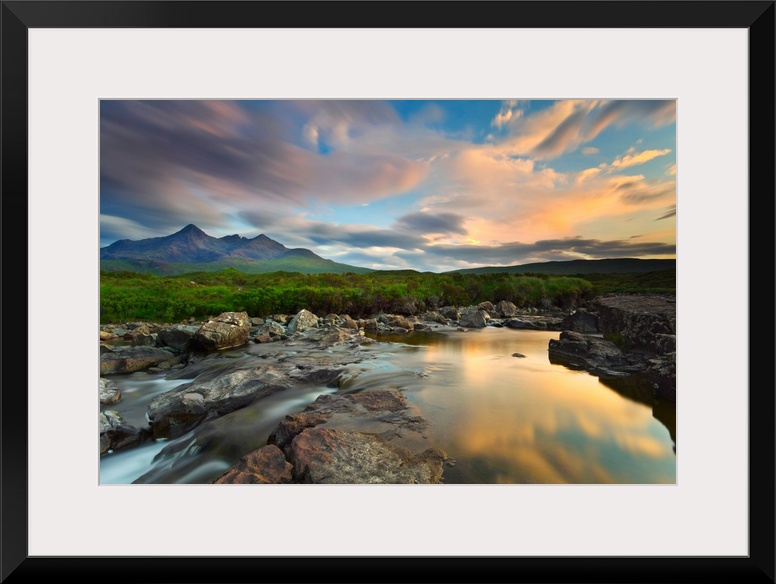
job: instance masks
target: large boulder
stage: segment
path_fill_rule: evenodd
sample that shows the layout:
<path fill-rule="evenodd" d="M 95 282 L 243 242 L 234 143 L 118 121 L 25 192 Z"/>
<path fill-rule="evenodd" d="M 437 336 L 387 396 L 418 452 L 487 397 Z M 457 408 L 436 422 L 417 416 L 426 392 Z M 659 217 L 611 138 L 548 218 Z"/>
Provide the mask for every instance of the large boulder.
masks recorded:
<path fill-rule="evenodd" d="M 457 307 L 453 306 L 445 306 L 439 309 L 439 313 L 443 315 L 447 319 L 453 321 L 457 321 L 460 319 L 461 315 Z"/>
<path fill-rule="evenodd" d="M 598 319 L 597 315 L 589 312 L 584 308 L 580 308 L 575 311 L 563 319 L 562 324 L 563 329 L 583 333 L 595 333 L 599 331 Z"/>
<path fill-rule="evenodd" d="M 302 332 L 307 329 L 312 328 L 318 328 L 318 317 L 314 314 L 306 309 L 302 309 L 292 318 L 287 328 L 290 333 Z"/>
<path fill-rule="evenodd" d="M 436 447 L 425 447 L 428 421 L 416 415 L 402 391 L 374 390 L 345 395 L 333 394 L 321 395 L 301 412 L 287 416 L 270 435 L 268 442 L 280 448 L 294 468 L 294 482 L 341 484 L 364 483 L 438 483 L 442 481 L 443 464 L 448 456 Z"/>
<path fill-rule="evenodd" d="M 120 373 L 128 373 L 145 370 L 151 367 L 159 366 L 164 363 L 173 364 L 180 362 L 180 358 L 168 350 L 152 347 L 134 347 L 100 354 L 100 375 L 106 375 Z"/>
<path fill-rule="evenodd" d="M 643 294 L 622 294 L 598 297 L 588 304 L 588 309 L 597 313 L 599 328 L 605 338 L 616 339 L 625 350 L 647 351 L 657 355 L 665 352 L 660 343 L 664 340 L 663 335 L 676 335 L 676 305 L 675 296 L 667 296 Z"/>
<path fill-rule="evenodd" d="M 177 351 L 183 351 L 187 350 L 190 341 L 198 331 L 200 327 L 195 325 L 185 325 L 180 324 L 173 325 L 163 328 L 158 332 L 157 339 L 158 344 L 162 346 L 168 346 Z"/>
<path fill-rule="evenodd" d="M 597 337 L 571 331 L 562 331 L 558 340 L 550 339 L 548 352 L 551 363 L 560 363 L 587 370 L 596 374 L 617 375 L 617 368 L 628 365 L 627 358 L 623 353 L 614 343 Z"/>
<path fill-rule="evenodd" d="M 293 466 L 286 460 L 282 451 L 274 445 L 267 445 L 242 457 L 239 462 L 220 477 L 214 481 L 214 484 L 276 484 L 291 483 L 293 479 L 292 474 Z"/>
<path fill-rule="evenodd" d="M 494 313 L 501 318 L 507 318 L 511 317 L 515 315 L 517 311 L 517 307 L 513 302 L 503 300 L 498 302 L 494 309 Z"/>
<path fill-rule="evenodd" d="M 108 410 L 100 413 L 99 418 L 100 448 L 100 455 L 104 454 L 110 450 L 117 450 L 138 444 L 140 443 L 143 437 L 143 432 L 139 429 L 125 422 L 116 410 Z"/>
<path fill-rule="evenodd" d="M 510 318 L 504 323 L 508 328 L 528 330 L 540 330 L 559 331 L 563 330 L 563 317 L 552 316 L 548 315 L 526 315 L 524 316 Z"/>
<path fill-rule="evenodd" d="M 487 321 L 490 317 L 488 313 L 484 310 L 472 307 L 468 307 L 464 312 L 460 314 L 458 321 L 459 326 L 469 328 L 485 328 Z"/>
<path fill-rule="evenodd" d="M 288 455 L 293 461 L 295 482 L 321 484 L 432 484 L 442 482 L 443 464 L 447 457 L 440 449 L 432 448 L 417 453 L 393 444 L 382 437 L 374 434 L 346 431 L 329 428 L 312 428 L 304 431 L 292 441 Z"/>
<path fill-rule="evenodd" d="M 190 341 L 190 350 L 210 351 L 234 347 L 242 345 L 248 342 L 250 335 L 250 318 L 246 312 L 225 312 L 202 324 Z"/>

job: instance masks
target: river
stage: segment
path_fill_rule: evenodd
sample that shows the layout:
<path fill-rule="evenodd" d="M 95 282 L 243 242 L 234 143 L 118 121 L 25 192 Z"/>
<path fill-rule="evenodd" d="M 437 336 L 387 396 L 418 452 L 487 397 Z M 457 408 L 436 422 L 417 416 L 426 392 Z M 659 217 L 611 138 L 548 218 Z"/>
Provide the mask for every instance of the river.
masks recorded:
<path fill-rule="evenodd" d="M 265 444 L 270 433 L 287 414 L 299 411 L 324 393 L 401 388 L 431 425 L 427 432 L 430 443 L 443 449 L 450 458 L 442 480 L 447 484 L 651 484 L 676 482 L 675 403 L 653 400 L 647 381 L 637 378 L 602 380 L 590 374 L 550 362 L 547 349 L 550 339 L 557 339 L 560 333 L 488 327 L 466 331 L 414 332 L 407 335 L 374 336 L 360 348 L 371 356 L 356 367 L 358 373 L 339 387 L 311 386 L 293 388 L 264 398 L 244 408 L 203 424 L 176 440 L 151 442 L 100 457 L 100 484 L 159 483 L 209 483 L 233 465 L 244 454 Z M 107 376 L 117 382 L 123 396 L 120 403 L 100 408 L 117 410 L 131 425 L 144 426 L 146 406 L 154 397 L 189 381 L 180 374 L 139 373 Z M 223 366 L 233 358 L 248 359 L 277 350 L 276 343 L 250 344 L 211 358 L 213 367 Z"/>

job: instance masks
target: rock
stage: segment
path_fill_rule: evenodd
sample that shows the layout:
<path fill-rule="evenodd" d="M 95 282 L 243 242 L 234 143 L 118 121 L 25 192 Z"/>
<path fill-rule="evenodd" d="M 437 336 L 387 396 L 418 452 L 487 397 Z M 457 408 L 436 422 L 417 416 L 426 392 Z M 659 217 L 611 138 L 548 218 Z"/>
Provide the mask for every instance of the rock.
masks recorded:
<path fill-rule="evenodd" d="M 342 484 L 351 483 L 441 483 L 443 462 L 448 458 L 445 453 L 435 448 L 424 448 L 427 439 L 424 433 L 429 424 L 425 419 L 414 415 L 405 395 L 399 391 L 375 390 L 346 395 L 330 394 L 322 395 L 302 412 L 287 416 L 270 435 L 268 442 L 279 447 L 294 466 L 294 482 Z"/>
<path fill-rule="evenodd" d="M 267 321 L 264 325 L 259 328 L 258 336 L 264 335 L 268 335 L 274 337 L 280 337 L 286 333 L 286 328 L 282 325 L 274 321 Z"/>
<path fill-rule="evenodd" d="M 100 331 L 99 335 L 99 339 L 102 341 L 109 340 L 116 338 L 116 335 L 108 331 Z"/>
<path fill-rule="evenodd" d="M 559 340 L 550 339 L 548 353 L 551 362 L 571 365 L 577 368 L 585 369 L 594 373 L 609 374 L 618 367 L 627 364 L 627 359 L 621 350 L 612 342 L 599 338 L 572 331 L 562 331 Z"/>
<path fill-rule="evenodd" d="M 305 309 L 301 309 L 292 319 L 288 326 L 288 332 L 292 333 L 301 332 L 310 328 L 318 328 L 318 318 L 315 314 Z"/>
<path fill-rule="evenodd" d="M 564 318 L 561 325 L 564 330 L 569 330 L 582 333 L 595 333 L 599 331 L 598 319 L 597 315 L 589 312 L 584 308 L 579 308 L 571 314 Z"/>
<path fill-rule="evenodd" d="M 502 300 L 494 307 L 493 311 L 501 318 L 506 318 L 511 317 L 515 315 L 517 311 L 517 306 L 513 303 L 508 301 Z"/>
<path fill-rule="evenodd" d="M 588 304 L 588 309 L 597 313 L 599 327 L 605 338 L 610 337 L 617 337 L 625 350 L 642 350 L 660 354 L 665 352 L 661 343 L 666 341 L 664 335 L 676 335 L 676 307 L 675 296 L 636 294 L 624 295 L 599 296 Z"/>
<path fill-rule="evenodd" d="M 458 321 L 459 326 L 469 328 L 484 328 L 487 324 L 487 320 L 490 318 L 487 312 L 483 310 L 474 308 L 470 308 L 462 312 Z"/>
<path fill-rule="evenodd" d="M 210 351 L 239 346 L 244 344 L 248 341 L 250 334 L 250 325 L 249 318 L 246 312 L 224 312 L 201 326 L 191 339 L 189 345 L 189 350 Z"/>
<path fill-rule="evenodd" d="M 231 412 L 251 404 L 256 400 L 293 386 L 306 384 L 335 385 L 338 377 L 345 371 L 344 366 L 361 360 L 364 356 L 355 351 L 345 349 L 336 353 L 322 351 L 318 354 L 292 354 L 271 360 L 255 359 L 238 359 L 228 366 L 200 374 L 196 379 L 158 396 L 150 402 L 147 412 L 154 438 L 176 438 L 205 421 Z M 325 348 L 361 337 L 342 330 L 312 329 L 301 334 L 313 334 L 316 338 L 296 337 L 295 343 L 306 343 L 315 348 Z"/>
<path fill-rule="evenodd" d="M 370 318 L 368 319 L 360 319 L 358 322 L 359 328 L 363 328 L 365 330 L 374 331 L 378 329 L 378 324 L 375 318 Z"/>
<path fill-rule="evenodd" d="M 525 358 L 526 356 L 520 353 L 514 353 L 513 352 L 512 357 L 521 358 Z"/>
<path fill-rule="evenodd" d="M 457 308 L 453 306 L 446 306 L 439 309 L 439 313 L 443 315 L 446 319 L 454 321 L 458 321 L 461 315 Z"/>
<path fill-rule="evenodd" d="M 154 347 L 158 345 L 158 333 L 152 333 L 148 334 L 144 333 L 137 333 L 132 335 L 131 346 L 147 346 Z"/>
<path fill-rule="evenodd" d="M 256 336 L 253 339 L 255 343 L 262 343 L 273 342 L 275 339 L 268 334 L 260 334 Z"/>
<path fill-rule="evenodd" d="M 423 319 L 430 322 L 433 322 L 444 325 L 448 324 L 448 320 L 445 316 L 440 313 L 436 311 L 432 311 L 424 314 Z"/>
<path fill-rule="evenodd" d="M 646 371 L 653 384 L 654 394 L 659 397 L 673 401 L 676 401 L 676 352 L 669 352 L 664 355 L 650 359 Z"/>
<path fill-rule="evenodd" d="M 260 326 L 265 324 L 265 319 L 258 317 L 251 317 L 250 320 L 252 326 Z"/>
<path fill-rule="evenodd" d="M 104 353 L 100 355 L 100 374 L 105 375 L 119 373 L 127 373 L 144 370 L 154 366 L 158 366 L 165 362 L 175 363 L 179 362 L 179 357 L 164 349 L 148 347 L 133 347 L 120 351 Z"/>
<path fill-rule="evenodd" d="M 295 482 L 319 484 L 432 484 L 441 482 L 446 455 L 440 450 L 431 448 L 417 454 L 407 449 L 394 445 L 377 435 L 360 432 L 351 432 L 328 428 L 312 428 L 304 431 L 292 441 L 288 455 L 293 461 Z"/>
<path fill-rule="evenodd" d="M 101 405 L 111 405 L 120 401 L 121 397 L 121 393 L 115 381 L 102 378 L 99 379 L 99 397 Z"/>
<path fill-rule="evenodd" d="M 244 407 L 256 399 L 286 388 L 290 385 L 285 375 L 268 364 L 265 368 L 230 371 L 209 380 L 186 383 L 153 399 L 148 406 L 147 415 L 155 439 L 179 437 L 205 420 L 209 415 L 216 417 Z"/>
<path fill-rule="evenodd" d="M 117 450 L 141 443 L 143 433 L 137 428 L 126 423 L 120 415 L 114 410 L 108 410 L 100 413 L 99 418 L 100 446 L 100 455 L 104 454 L 109 450 Z"/>
<path fill-rule="evenodd" d="M 414 330 L 414 322 L 405 317 L 398 315 L 392 315 L 388 321 L 389 326 L 393 327 L 394 332 L 402 332 L 396 329 L 404 329 L 404 332 L 406 332 Z"/>
<path fill-rule="evenodd" d="M 101 343 L 100 346 L 100 355 L 107 353 L 112 353 L 113 351 L 109 346 Z"/>
<path fill-rule="evenodd" d="M 538 330 L 544 330 L 557 331 L 564 330 L 562 326 L 563 321 L 563 317 L 545 315 L 527 316 L 514 317 L 509 319 L 504 323 L 506 327 L 515 329 Z"/>
<path fill-rule="evenodd" d="M 274 445 L 267 445 L 242 457 L 238 463 L 223 475 L 214 481 L 214 484 L 277 484 L 292 483 L 292 472 L 293 466 L 286 460 L 282 451 Z"/>
<path fill-rule="evenodd" d="M 168 346 L 178 351 L 186 351 L 190 341 L 200 328 L 198 326 L 188 325 L 182 325 L 178 324 L 163 328 L 157 333 L 157 340 L 160 346 Z"/>
<path fill-rule="evenodd" d="M 482 310 L 489 313 L 494 312 L 494 305 L 489 301 L 485 301 L 478 304 L 477 307 L 480 310 Z"/>

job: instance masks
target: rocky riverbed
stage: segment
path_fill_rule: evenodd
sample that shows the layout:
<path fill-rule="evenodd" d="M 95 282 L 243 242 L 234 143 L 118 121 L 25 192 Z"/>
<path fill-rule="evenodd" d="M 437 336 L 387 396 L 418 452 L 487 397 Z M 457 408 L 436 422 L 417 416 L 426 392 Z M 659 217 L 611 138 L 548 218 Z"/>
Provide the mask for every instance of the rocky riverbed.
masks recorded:
<path fill-rule="evenodd" d="M 507 302 L 466 307 L 448 307 L 416 316 L 381 314 L 367 320 L 332 314 L 320 317 L 304 310 L 296 314 L 253 318 L 243 312 L 224 313 L 206 321 L 163 324 L 137 322 L 102 326 L 100 332 L 100 454 L 135 446 L 148 440 L 174 440 L 205 423 L 289 389 L 311 383 L 343 389 L 378 354 L 361 348 L 379 334 L 406 335 L 413 331 L 462 333 L 475 328 L 498 327 L 561 332 L 558 341 L 550 340 L 549 357 L 600 376 L 654 375 L 657 395 L 670 394 L 671 363 L 675 364 L 675 323 L 665 300 L 607 297 L 569 315 L 553 309 L 523 311 Z M 216 483 L 442 483 L 445 465 L 454 463 L 425 433 L 429 423 L 410 404 L 400 388 L 377 388 L 353 394 L 343 393 L 323 395 L 301 411 L 287 416 L 272 432 L 266 445 L 243 455 L 239 462 L 217 479 Z M 155 397 L 148 405 L 145 426 L 129 425 L 111 406 L 123 399 L 112 378 L 137 371 L 163 374 L 169 379 L 179 378 L 182 384 Z M 270 344 L 273 349 L 254 356 L 238 350 L 249 343 Z M 672 390 L 675 397 L 675 365 Z"/>

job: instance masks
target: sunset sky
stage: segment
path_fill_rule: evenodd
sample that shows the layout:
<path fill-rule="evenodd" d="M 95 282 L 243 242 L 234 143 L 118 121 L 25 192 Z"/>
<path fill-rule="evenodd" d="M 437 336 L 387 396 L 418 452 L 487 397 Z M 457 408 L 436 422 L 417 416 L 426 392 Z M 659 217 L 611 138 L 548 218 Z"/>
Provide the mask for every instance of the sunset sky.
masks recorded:
<path fill-rule="evenodd" d="M 338 262 L 373 268 L 442 271 L 488 265 L 511 265 L 556 260 L 615 258 L 675 258 L 676 243 L 676 109 L 674 100 L 426 100 L 392 101 L 362 100 L 174 101 L 102 100 L 100 110 L 100 246 L 122 239 L 139 239 L 169 235 L 192 223 L 214 237 L 237 234 L 250 238 L 262 233 L 290 248 L 301 247 Z"/>

